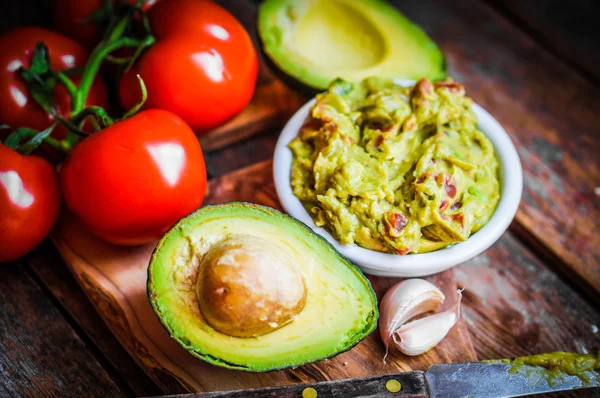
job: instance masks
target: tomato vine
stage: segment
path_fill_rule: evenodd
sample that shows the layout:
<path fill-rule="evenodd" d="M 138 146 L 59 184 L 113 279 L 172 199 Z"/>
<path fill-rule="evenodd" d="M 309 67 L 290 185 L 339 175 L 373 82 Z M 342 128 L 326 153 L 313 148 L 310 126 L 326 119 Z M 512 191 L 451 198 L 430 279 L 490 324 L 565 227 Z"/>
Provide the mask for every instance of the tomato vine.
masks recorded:
<path fill-rule="evenodd" d="M 38 42 L 33 53 L 30 68 L 20 67 L 18 72 L 27 85 L 30 95 L 55 121 L 52 125 L 41 131 L 20 127 L 15 129 L 4 141 L 4 145 L 24 154 L 31 152 L 43 143 L 61 154 L 67 154 L 81 137 L 89 134 L 82 130 L 83 123 L 89 118 L 96 131 L 112 125 L 115 121 L 102 106 L 86 106 L 86 99 L 104 61 L 123 64 L 126 71 L 146 48 L 154 44 L 155 40 L 150 31 L 146 17 L 142 10 L 143 0 L 138 0 L 134 5 L 122 1 L 117 8 L 109 1 L 105 2 L 105 6 L 96 13 L 102 17 L 107 27 L 103 38 L 90 54 L 78 84 L 73 81 L 70 76 L 74 71 L 56 71 L 51 68 L 50 57 L 52 56 L 43 42 Z M 71 108 L 67 118 L 60 116 L 53 97 L 57 84 L 63 85 L 71 99 Z M 138 75 L 139 84 L 143 95 L 141 103 L 134 106 L 124 114 L 123 119 L 132 116 L 140 109 L 147 97 L 145 85 Z M 49 136 L 58 124 L 64 125 L 68 132 L 64 139 L 58 140 Z M 112 57 L 115 51 L 128 48 L 134 50 L 131 56 L 120 58 Z M 2 130 L 9 126 L 0 126 Z"/>

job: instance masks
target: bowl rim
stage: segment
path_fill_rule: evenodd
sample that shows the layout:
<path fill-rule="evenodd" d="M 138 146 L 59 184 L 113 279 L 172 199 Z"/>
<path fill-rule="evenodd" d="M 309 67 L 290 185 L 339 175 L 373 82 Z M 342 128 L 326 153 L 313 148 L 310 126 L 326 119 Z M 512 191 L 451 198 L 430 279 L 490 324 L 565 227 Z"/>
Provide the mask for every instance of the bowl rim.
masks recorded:
<path fill-rule="evenodd" d="M 500 163 L 501 197 L 496 209 L 489 221 L 478 231 L 470 236 L 467 240 L 433 252 L 410 254 L 402 256 L 366 249 L 354 244 L 350 245 L 341 244 L 325 229 L 317 226 L 300 201 L 292 192 L 291 181 L 292 152 L 287 146 L 297 135 L 309 114 L 310 109 L 317 100 L 313 97 L 299 109 L 284 126 L 276 144 L 273 161 L 273 176 L 277 195 L 282 206 L 287 213 L 305 224 L 332 244 L 338 252 L 357 265 L 366 273 L 379 276 L 412 277 L 425 276 L 443 271 L 470 259 L 481 253 L 495 243 L 506 230 L 516 214 L 521 198 L 523 181 L 522 168 L 518 153 L 509 135 L 496 119 L 481 106 L 473 102 L 472 108 L 478 119 L 478 128 L 491 140 Z M 394 80 L 397 84 L 405 86 L 414 84 L 414 81 Z"/>

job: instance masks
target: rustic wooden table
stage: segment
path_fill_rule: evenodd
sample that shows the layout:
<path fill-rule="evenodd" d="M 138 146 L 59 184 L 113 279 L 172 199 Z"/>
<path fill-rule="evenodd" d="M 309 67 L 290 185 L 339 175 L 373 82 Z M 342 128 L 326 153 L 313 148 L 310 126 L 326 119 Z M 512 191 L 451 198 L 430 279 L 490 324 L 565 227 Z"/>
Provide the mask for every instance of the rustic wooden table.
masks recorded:
<path fill-rule="evenodd" d="M 395 1 L 401 10 L 420 25 L 437 41 L 447 56 L 450 75 L 465 84 L 469 95 L 491 112 L 508 131 L 519 150 L 524 170 L 524 193 L 519 212 L 508 232 L 487 252 L 454 269 L 459 285 L 466 287 L 463 313 L 479 360 L 558 350 L 597 352 L 600 348 L 600 77 L 600 32 L 597 21 L 599 4 L 591 0 L 562 1 L 476 0 L 449 1 L 439 0 L 405 1 Z M 0 396 L 56 396 L 91 397 L 155 395 L 164 394 L 125 351 L 100 318 L 50 242 L 46 241 L 28 257 L 0 268 Z M 280 128 L 272 128 L 245 140 L 206 154 L 209 177 L 213 178 L 270 158 Z M 0 2 L 1 31 L 25 24 L 47 25 L 52 1 L 36 0 Z M 255 5 L 244 4 L 246 24 L 253 24 Z M 238 1 L 226 1 L 228 7 L 238 7 Z M 567 392 L 560 396 L 576 396 Z"/>

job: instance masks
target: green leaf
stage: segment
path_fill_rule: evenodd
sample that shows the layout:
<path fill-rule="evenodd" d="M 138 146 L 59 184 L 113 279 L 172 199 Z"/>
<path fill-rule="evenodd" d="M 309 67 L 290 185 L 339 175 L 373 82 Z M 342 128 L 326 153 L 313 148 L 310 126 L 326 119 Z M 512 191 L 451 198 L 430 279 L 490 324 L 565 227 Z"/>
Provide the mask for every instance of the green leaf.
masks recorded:
<path fill-rule="evenodd" d="M 29 69 L 22 67 L 19 70 L 20 76 L 24 79 L 28 86 L 30 94 L 39 105 L 47 112 L 53 116 L 57 113 L 54 101 L 54 88 L 56 84 L 56 80 L 51 72 L 50 65 L 50 56 L 46 45 L 42 42 L 37 42 L 32 59 L 31 66 Z"/>
<path fill-rule="evenodd" d="M 27 128 L 18 128 L 8 136 L 3 144 L 17 151 L 22 154 L 29 154 L 39 146 L 52 132 L 55 126 L 54 124 L 48 128 L 40 132 Z M 25 138 L 30 138 L 27 142 L 21 143 Z"/>
<path fill-rule="evenodd" d="M 50 61 L 49 52 L 47 46 L 41 41 L 36 44 L 31 64 L 30 71 L 35 74 L 40 75 L 47 74 L 50 70 Z"/>
<path fill-rule="evenodd" d="M 29 154 L 38 147 L 39 147 L 46 138 L 49 137 L 56 125 L 55 123 L 46 129 L 34 135 L 31 139 L 20 146 L 19 152 L 23 154 Z M 21 129 L 17 129 L 18 132 Z"/>
<path fill-rule="evenodd" d="M 19 144 L 23 136 L 16 131 L 15 131 L 9 135 L 4 141 L 4 145 L 8 147 L 16 150 L 19 148 Z"/>

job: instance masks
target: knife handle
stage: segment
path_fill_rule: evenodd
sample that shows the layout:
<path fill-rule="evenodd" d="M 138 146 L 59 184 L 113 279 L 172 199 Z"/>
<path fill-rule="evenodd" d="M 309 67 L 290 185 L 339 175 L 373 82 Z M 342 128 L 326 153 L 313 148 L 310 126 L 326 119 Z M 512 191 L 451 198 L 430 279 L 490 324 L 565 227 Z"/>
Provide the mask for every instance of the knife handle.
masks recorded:
<path fill-rule="evenodd" d="M 419 371 L 408 372 L 355 379 L 335 380 L 309 384 L 300 384 L 277 387 L 270 387 L 258 389 L 199 393 L 167 396 L 161 398 L 334 398 L 356 398 L 360 397 L 377 398 L 401 397 L 406 398 L 428 398 L 429 394 L 426 385 L 424 373 Z M 401 387 L 399 391 L 393 392 L 398 386 L 398 382 Z"/>

